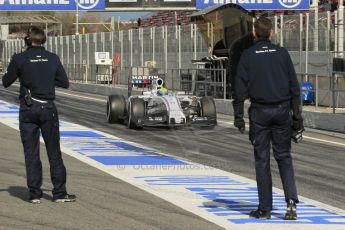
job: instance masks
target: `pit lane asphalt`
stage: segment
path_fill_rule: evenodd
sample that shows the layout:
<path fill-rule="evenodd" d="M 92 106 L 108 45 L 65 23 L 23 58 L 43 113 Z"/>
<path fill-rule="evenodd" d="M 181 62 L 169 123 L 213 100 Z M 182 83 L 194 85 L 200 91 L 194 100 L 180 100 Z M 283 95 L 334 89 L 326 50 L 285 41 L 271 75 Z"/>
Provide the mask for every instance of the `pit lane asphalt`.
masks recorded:
<path fill-rule="evenodd" d="M 253 149 L 248 140 L 248 135 L 241 134 L 229 124 L 222 124 L 211 130 L 186 127 L 177 129 L 155 128 L 145 128 L 141 130 L 131 130 L 122 125 L 106 123 L 105 113 L 106 109 L 106 97 L 92 94 L 74 92 L 66 90 L 58 90 L 56 102 L 61 119 L 79 124 L 120 137 L 126 140 L 133 141 L 156 149 L 165 153 L 185 158 L 193 161 L 225 170 L 255 180 Z M 302 143 L 293 145 L 293 153 L 298 192 L 301 195 L 345 210 L 345 148 L 333 145 L 305 139 Z M 7 89 L 0 89 L 0 99 L 17 104 L 18 86 Z M 271 158 L 273 183 L 275 187 L 282 188 L 276 162 Z M 336 140 L 341 143 L 345 143 L 345 139 L 334 137 L 320 133 L 306 133 L 321 139 L 330 140 Z M 84 178 L 84 182 L 92 186 L 92 182 Z M 108 179 L 120 184 L 124 184 L 115 179 Z M 73 182 L 69 185 L 73 189 Z M 103 188 L 107 191 L 111 189 Z"/>

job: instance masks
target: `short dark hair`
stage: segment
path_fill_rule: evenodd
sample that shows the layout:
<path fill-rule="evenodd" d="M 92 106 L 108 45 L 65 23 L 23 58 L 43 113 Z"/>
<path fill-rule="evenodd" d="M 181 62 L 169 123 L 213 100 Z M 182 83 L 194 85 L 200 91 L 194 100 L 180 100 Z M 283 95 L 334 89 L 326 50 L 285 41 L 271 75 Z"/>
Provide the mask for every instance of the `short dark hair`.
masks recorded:
<path fill-rule="evenodd" d="M 255 21 L 254 26 L 255 31 L 256 35 L 257 38 L 262 39 L 266 39 L 270 37 L 270 33 L 272 29 L 272 21 L 265 17 L 261 17 Z"/>
<path fill-rule="evenodd" d="M 40 44 L 40 45 L 44 44 L 46 40 L 46 36 L 44 30 L 36 26 L 31 26 L 28 31 L 28 36 L 31 41 L 31 43 Z"/>

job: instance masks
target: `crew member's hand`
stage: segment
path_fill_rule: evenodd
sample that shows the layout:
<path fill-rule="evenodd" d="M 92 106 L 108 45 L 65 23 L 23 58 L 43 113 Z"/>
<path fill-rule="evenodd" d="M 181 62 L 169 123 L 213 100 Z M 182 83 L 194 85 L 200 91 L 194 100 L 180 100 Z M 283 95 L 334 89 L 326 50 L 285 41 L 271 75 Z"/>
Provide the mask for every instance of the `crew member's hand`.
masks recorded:
<path fill-rule="evenodd" d="M 293 130 L 297 131 L 302 130 L 304 130 L 303 122 L 303 118 L 301 117 L 297 119 L 295 118 L 292 119 L 292 126 Z"/>
<path fill-rule="evenodd" d="M 242 133 L 244 133 L 245 129 L 245 122 L 243 118 L 242 119 L 238 119 L 236 121 L 235 119 L 234 126 L 238 128 L 238 130 Z"/>

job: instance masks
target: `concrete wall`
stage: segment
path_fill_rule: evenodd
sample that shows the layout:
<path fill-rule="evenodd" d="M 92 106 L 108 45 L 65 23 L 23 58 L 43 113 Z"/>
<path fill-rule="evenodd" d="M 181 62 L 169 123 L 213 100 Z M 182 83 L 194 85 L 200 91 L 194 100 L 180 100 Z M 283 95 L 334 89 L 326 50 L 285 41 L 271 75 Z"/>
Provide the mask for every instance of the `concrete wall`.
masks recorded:
<path fill-rule="evenodd" d="M 126 97 L 128 96 L 128 92 L 127 88 L 123 87 L 115 87 L 104 85 L 87 84 L 83 83 L 78 83 L 70 82 L 70 86 L 69 89 L 73 91 L 83 92 L 96 94 L 101 95 L 106 95 L 104 96 L 113 95 L 123 95 Z M 137 94 L 141 94 L 141 91 L 134 90 L 133 89 L 132 94 L 136 95 Z"/>
<path fill-rule="evenodd" d="M 89 84 L 79 83 L 75 83 L 71 82 L 70 84 L 70 88 L 69 89 L 73 91 L 85 92 L 90 93 L 102 95 L 109 95 L 116 94 L 123 95 L 127 95 L 127 89 L 123 88 L 117 88 L 106 86 Z"/>

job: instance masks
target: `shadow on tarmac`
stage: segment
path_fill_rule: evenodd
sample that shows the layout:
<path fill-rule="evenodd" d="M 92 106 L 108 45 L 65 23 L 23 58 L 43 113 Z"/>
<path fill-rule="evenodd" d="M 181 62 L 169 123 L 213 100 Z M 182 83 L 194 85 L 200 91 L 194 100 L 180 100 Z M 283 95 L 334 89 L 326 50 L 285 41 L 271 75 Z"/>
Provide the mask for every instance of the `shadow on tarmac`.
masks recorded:
<path fill-rule="evenodd" d="M 241 202 L 224 199 L 214 199 L 213 201 L 203 203 L 204 207 L 205 208 L 209 210 L 207 211 L 218 213 L 216 212 L 221 213 L 221 212 L 230 214 L 239 213 L 237 214 L 247 215 L 249 219 L 249 216 L 250 212 L 257 209 L 258 205 L 257 203 L 242 201 Z M 280 213 L 278 213 L 278 211 L 274 206 L 271 213 L 271 217 L 275 217 L 278 219 L 284 220 L 284 215 Z M 256 220 L 259 221 L 266 221 L 263 219 L 259 219 L 261 220 Z"/>
<path fill-rule="evenodd" d="M 28 201 L 29 197 L 28 187 L 18 186 L 9 186 L 8 189 L 0 189 L 0 192 L 7 192 L 12 196 L 22 200 L 23 201 Z M 43 196 L 42 197 L 43 199 L 52 200 L 52 196 L 45 193 L 44 192 L 49 192 L 52 190 L 43 189 Z"/>

